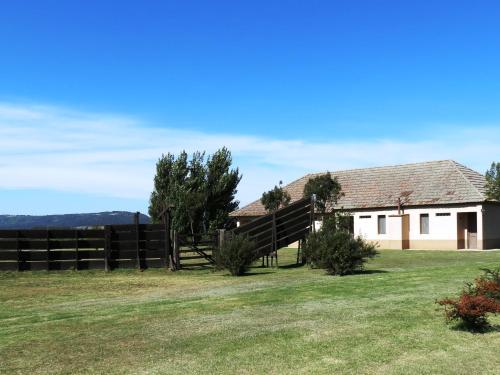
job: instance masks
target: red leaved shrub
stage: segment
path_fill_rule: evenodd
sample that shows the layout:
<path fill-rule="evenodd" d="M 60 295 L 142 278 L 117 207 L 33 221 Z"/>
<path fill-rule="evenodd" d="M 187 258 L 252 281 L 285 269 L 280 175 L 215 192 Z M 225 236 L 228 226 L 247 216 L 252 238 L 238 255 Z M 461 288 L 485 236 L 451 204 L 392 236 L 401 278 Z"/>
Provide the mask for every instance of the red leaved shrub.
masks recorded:
<path fill-rule="evenodd" d="M 485 270 L 485 274 L 475 280 L 474 284 L 467 284 L 458 299 L 447 298 L 436 302 L 445 307 L 445 315 L 448 320 L 452 321 L 459 320 L 467 328 L 473 330 L 481 330 L 487 327 L 489 324 L 487 320 L 487 314 L 496 314 L 500 313 L 500 270 Z"/>
<path fill-rule="evenodd" d="M 465 326 L 469 328 L 481 329 L 488 325 L 486 314 L 491 313 L 500 313 L 500 304 L 495 301 L 495 300 L 482 295 L 473 295 L 462 293 L 458 299 L 452 299 L 448 298 L 437 302 L 440 304 L 445 306 L 445 313 L 448 320 L 456 320 L 461 319 Z"/>
<path fill-rule="evenodd" d="M 486 269 L 484 275 L 480 277 L 475 280 L 475 290 L 477 295 L 483 295 L 496 300 L 500 302 L 500 269 L 494 270 L 490 270 Z"/>

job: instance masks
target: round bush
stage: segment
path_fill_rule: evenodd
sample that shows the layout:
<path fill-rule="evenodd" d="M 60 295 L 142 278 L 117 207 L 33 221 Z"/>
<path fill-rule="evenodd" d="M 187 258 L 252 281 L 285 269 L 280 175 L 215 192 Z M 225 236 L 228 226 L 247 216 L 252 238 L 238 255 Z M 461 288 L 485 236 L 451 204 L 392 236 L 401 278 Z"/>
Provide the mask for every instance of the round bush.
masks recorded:
<path fill-rule="evenodd" d="M 346 231 L 342 230 L 336 230 L 328 225 L 324 225 L 322 229 L 315 233 L 311 233 L 307 238 L 304 249 L 305 257 L 308 263 L 313 267 L 325 269 L 328 274 L 337 275 L 342 275 L 351 274 L 357 270 L 361 270 L 367 259 L 374 257 L 377 253 L 373 245 L 365 241 L 360 237 L 354 237 Z"/>
<path fill-rule="evenodd" d="M 231 238 L 224 241 L 217 254 L 216 260 L 219 269 L 227 269 L 234 276 L 239 276 L 244 274 L 248 269 L 252 262 L 259 258 L 258 257 L 255 244 L 245 236 L 240 235 L 236 235 Z"/>

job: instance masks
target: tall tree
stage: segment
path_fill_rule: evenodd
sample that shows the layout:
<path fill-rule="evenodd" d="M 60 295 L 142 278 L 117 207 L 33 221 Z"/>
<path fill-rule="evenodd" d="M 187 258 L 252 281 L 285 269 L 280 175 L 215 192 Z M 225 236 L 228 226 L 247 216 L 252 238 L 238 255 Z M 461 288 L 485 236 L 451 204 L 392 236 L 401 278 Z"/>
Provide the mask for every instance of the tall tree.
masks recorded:
<path fill-rule="evenodd" d="M 158 161 L 156 167 L 156 174 L 154 180 L 154 188 L 150 200 L 149 213 L 155 223 L 161 220 L 160 215 L 166 205 L 171 205 L 172 227 L 182 232 L 198 233 L 205 232 L 226 226 L 229 220 L 229 213 L 238 207 L 239 202 L 235 200 L 238 185 L 241 179 L 238 168 L 231 170 L 232 160 L 231 153 L 225 147 L 205 159 L 205 152 L 195 152 L 189 161 L 187 153 L 183 151 L 177 158 L 171 154 L 163 155 Z"/>
<path fill-rule="evenodd" d="M 237 187 L 242 177 L 239 173 L 239 169 L 231 169 L 232 159 L 230 151 L 226 148 L 222 148 L 208 158 L 206 166 L 206 215 L 205 220 L 209 230 L 226 227 L 228 220 L 228 213 L 237 209 L 239 203 L 235 198 Z"/>
<path fill-rule="evenodd" d="M 500 201 L 500 162 L 492 162 L 490 169 L 486 173 L 485 178 L 486 176 L 486 193 L 487 199 Z"/>
<path fill-rule="evenodd" d="M 315 203 L 316 208 L 321 214 L 325 214 L 329 206 L 332 207 L 336 204 L 343 194 L 341 190 L 341 186 L 336 177 L 333 179 L 329 171 L 328 173 L 309 179 L 304 188 L 304 197 L 310 198 L 314 194 L 316 198 Z"/>
<path fill-rule="evenodd" d="M 279 186 L 275 186 L 273 189 L 263 193 L 261 198 L 261 202 L 265 208 L 269 212 L 273 212 L 279 209 L 288 205 L 291 199 L 290 195 L 287 191 L 283 189 L 282 185 L 282 181 L 280 181 Z"/>

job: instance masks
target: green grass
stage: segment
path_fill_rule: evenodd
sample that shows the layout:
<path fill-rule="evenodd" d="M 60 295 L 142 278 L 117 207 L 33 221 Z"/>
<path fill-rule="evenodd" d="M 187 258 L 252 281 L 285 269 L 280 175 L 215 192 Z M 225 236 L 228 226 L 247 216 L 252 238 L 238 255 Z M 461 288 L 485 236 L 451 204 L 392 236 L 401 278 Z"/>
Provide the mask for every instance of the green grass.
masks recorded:
<path fill-rule="evenodd" d="M 311 270 L 305 267 L 272 269 L 253 268 L 250 276 L 236 278 L 208 271 L 181 271 L 173 274 L 163 270 L 96 272 L 52 272 L 0 273 L 0 373 L 18 374 L 184 374 L 188 373 L 227 374 L 281 374 L 286 373 L 313 374 L 436 374 L 498 374 L 500 367 L 500 316 L 491 319 L 497 328 L 485 334 L 474 334 L 458 330 L 445 324 L 442 311 L 434 302 L 438 298 L 457 294 L 465 281 L 472 280 L 482 268 L 500 266 L 500 252 L 387 251 L 369 263 L 365 273 L 343 277 L 326 276 L 321 270 Z M 280 264 L 293 263 L 294 250 L 282 250 Z"/>

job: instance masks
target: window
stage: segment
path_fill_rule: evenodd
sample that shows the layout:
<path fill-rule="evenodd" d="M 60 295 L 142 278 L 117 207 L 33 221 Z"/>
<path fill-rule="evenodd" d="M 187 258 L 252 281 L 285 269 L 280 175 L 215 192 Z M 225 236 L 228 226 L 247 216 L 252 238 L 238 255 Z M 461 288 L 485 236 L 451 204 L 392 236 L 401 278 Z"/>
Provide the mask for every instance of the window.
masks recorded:
<path fill-rule="evenodd" d="M 452 214 L 448 213 L 436 213 L 436 216 L 449 216 Z"/>
<path fill-rule="evenodd" d="M 371 215 L 362 215 L 361 214 L 360 219 L 366 219 L 371 218 Z"/>
<path fill-rule="evenodd" d="M 378 234 L 386 234 L 386 216 L 384 215 L 378 215 Z"/>
<path fill-rule="evenodd" d="M 429 214 L 421 214 L 420 217 L 420 234 L 429 234 Z"/>

